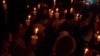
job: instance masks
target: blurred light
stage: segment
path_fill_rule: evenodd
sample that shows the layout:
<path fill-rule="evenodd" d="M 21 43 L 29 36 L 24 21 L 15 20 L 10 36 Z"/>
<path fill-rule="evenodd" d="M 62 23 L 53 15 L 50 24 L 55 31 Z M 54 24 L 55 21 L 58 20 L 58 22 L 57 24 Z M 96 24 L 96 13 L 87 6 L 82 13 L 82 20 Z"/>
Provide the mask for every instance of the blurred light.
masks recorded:
<path fill-rule="evenodd" d="M 56 8 L 56 12 L 60 11 L 59 10 L 59 8 Z"/>
<path fill-rule="evenodd" d="M 84 51 L 85 55 L 89 50 L 88 48 L 85 48 L 85 53 Z"/>
<path fill-rule="evenodd" d="M 39 28 L 37 26 L 35 29 L 35 34 L 37 34 L 39 30 Z"/>
<path fill-rule="evenodd" d="M 5 0 L 2 1 L 4 5 L 6 2 Z"/>
<path fill-rule="evenodd" d="M 63 12 L 66 14 L 67 13 L 67 9 Z"/>

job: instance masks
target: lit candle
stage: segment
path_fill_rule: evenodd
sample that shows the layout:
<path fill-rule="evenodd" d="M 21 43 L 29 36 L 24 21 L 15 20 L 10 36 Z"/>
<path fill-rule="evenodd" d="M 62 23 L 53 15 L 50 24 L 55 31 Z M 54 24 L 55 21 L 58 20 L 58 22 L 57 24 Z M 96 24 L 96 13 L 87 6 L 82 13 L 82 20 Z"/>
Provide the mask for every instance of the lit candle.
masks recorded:
<path fill-rule="evenodd" d="M 37 35 L 32 35 L 31 38 L 31 43 L 34 45 L 37 43 L 38 37 Z"/>
<path fill-rule="evenodd" d="M 73 0 L 71 0 L 71 3 L 73 3 Z"/>
<path fill-rule="evenodd" d="M 56 4 L 56 0 L 53 0 L 53 5 L 55 8 Z"/>
<path fill-rule="evenodd" d="M 80 15 L 79 18 L 80 20 L 82 17 L 82 15 Z"/>
<path fill-rule="evenodd" d="M 100 35 L 97 36 L 97 41 L 100 41 Z"/>
<path fill-rule="evenodd" d="M 6 1 L 4 0 L 1 2 L 4 4 L 6 4 Z"/>
<path fill-rule="evenodd" d="M 59 18 L 59 11 L 58 13 L 59 9 L 57 8 L 56 7 L 55 17 L 58 18 Z"/>
<path fill-rule="evenodd" d="M 39 10 L 41 6 L 41 5 L 39 3 L 37 6 Z"/>
<path fill-rule="evenodd" d="M 4 0 L 2 1 L 4 9 L 7 9 L 6 1 Z"/>
<path fill-rule="evenodd" d="M 26 19 L 26 25 L 29 26 L 31 21 L 31 15 L 28 15 L 28 19 Z"/>
<path fill-rule="evenodd" d="M 49 15 L 51 19 L 53 16 L 54 11 L 50 9 L 49 10 Z"/>
<path fill-rule="evenodd" d="M 64 14 L 68 13 L 67 12 L 67 8 L 65 11 L 64 9 Z"/>
<path fill-rule="evenodd" d="M 75 17 L 75 21 L 78 21 L 79 17 L 80 14 L 78 12 Z"/>
<path fill-rule="evenodd" d="M 72 8 L 70 8 L 70 13 L 73 13 L 74 9 Z"/>
<path fill-rule="evenodd" d="M 37 42 L 38 38 L 37 34 L 39 30 L 37 26 L 35 29 L 35 35 L 33 35 L 31 36 L 32 40 L 31 41 L 34 46 Z"/>
<path fill-rule="evenodd" d="M 99 34 L 99 31 L 97 31 L 97 34 Z"/>
<path fill-rule="evenodd" d="M 32 15 L 28 15 L 28 19 L 30 20 L 31 16 Z"/>
<path fill-rule="evenodd" d="M 37 11 L 36 6 L 35 8 L 34 6 L 33 13 L 35 17 L 37 13 Z"/>
<path fill-rule="evenodd" d="M 88 48 L 85 48 L 84 55 L 85 56 L 89 50 Z"/>
<path fill-rule="evenodd" d="M 37 26 L 35 29 L 35 34 L 37 34 L 39 30 L 39 28 Z"/>

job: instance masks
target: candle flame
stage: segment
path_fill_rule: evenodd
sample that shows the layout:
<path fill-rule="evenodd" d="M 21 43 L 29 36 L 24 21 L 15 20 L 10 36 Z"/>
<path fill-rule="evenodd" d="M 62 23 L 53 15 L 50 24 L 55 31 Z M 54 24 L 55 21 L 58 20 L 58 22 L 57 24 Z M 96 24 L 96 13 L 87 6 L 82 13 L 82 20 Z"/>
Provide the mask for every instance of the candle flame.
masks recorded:
<path fill-rule="evenodd" d="M 67 9 L 63 12 L 66 14 L 67 13 Z"/>
<path fill-rule="evenodd" d="M 56 12 L 60 11 L 59 10 L 59 8 L 56 8 Z"/>
<path fill-rule="evenodd" d="M 39 3 L 38 5 L 38 9 L 40 9 L 41 5 Z"/>
<path fill-rule="evenodd" d="M 97 38 L 98 41 L 100 41 L 100 35 L 98 35 Z"/>
<path fill-rule="evenodd" d="M 37 34 L 39 30 L 38 28 L 39 27 L 35 28 L 35 34 Z"/>
<path fill-rule="evenodd" d="M 27 9 L 28 8 L 31 6 L 27 5 Z"/>
<path fill-rule="evenodd" d="M 85 55 L 89 50 L 88 48 L 85 48 L 85 53 L 84 51 Z"/>
<path fill-rule="evenodd" d="M 6 2 L 5 0 L 2 1 L 4 5 Z"/>
<path fill-rule="evenodd" d="M 28 15 L 28 19 L 32 18 L 31 17 L 31 15 Z"/>
<path fill-rule="evenodd" d="M 74 0 L 71 0 L 71 2 L 72 4 Z"/>
<path fill-rule="evenodd" d="M 97 31 L 97 34 L 99 34 L 99 31 Z"/>
<path fill-rule="evenodd" d="M 34 11 L 36 11 L 36 7 L 34 7 Z"/>
<path fill-rule="evenodd" d="M 76 14 L 77 18 L 80 14 L 78 13 Z"/>
<path fill-rule="evenodd" d="M 70 8 L 70 13 L 72 13 L 74 9 L 72 8 Z"/>

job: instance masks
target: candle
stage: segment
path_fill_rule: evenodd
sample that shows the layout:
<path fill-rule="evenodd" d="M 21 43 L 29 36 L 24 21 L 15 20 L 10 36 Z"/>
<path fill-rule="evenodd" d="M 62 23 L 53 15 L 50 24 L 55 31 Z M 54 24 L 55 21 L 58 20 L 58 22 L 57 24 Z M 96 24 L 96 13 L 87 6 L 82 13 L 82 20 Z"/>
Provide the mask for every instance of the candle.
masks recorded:
<path fill-rule="evenodd" d="M 26 25 L 29 26 L 30 24 L 31 19 L 30 21 L 30 19 L 26 19 Z"/>
<path fill-rule="evenodd" d="M 57 8 L 56 7 L 55 17 L 58 18 L 59 18 L 59 11 L 58 13 L 59 9 Z"/>
<path fill-rule="evenodd" d="M 78 21 L 79 17 L 80 14 L 78 12 L 75 17 L 75 21 Z"/>
<path fill-rule="evenodd" d="M 74 9 L 72 8 L 70 8 L 70 13 L 73 13 Z"/>
<path fill-rule="evenodd" d="M 28 19 L 26 19 L 26 25 L 29 26 L 31 21 L 31 15 L 28 15 Z"/>
<path fill-rule="evenodd" d="M 56 4 L 56 0 L 53 0 L 53 5 L 55 8 Z"/>
<path fill-rule="evenodd" d="M 39 3 L 37 6 L 39 10 L 41 6 L 41 5 Z"/>
<path fill-rule="evenodd" d="M 97 31 L 97 34 L 99 34 L 99 31 Z"/>
<path fill-rule="evenodd" d="M 100 35 L 97 36 L 97 41 L 100 41 Z"/>
<path fill-rule="evenodd" d="M 34 46 L 37 42 L 38 38 L 37 34 L 39 30 L 37 26 L 35 29 L 35 35 L 33 35 L 31 36 L 32 40 L 31 41 Z"/>
<path fill-rule="evenodd" d="M 38 37 L 37 35 L 32 35 L 31 38 L 31 43 L 34 45 L 37 43 Z"/>
<path fill-rule="evenodd" d="M 73 0 L 71 0 L 71 3 L 73 3 Z"/>
<path fill-rule="evenodd" d="M 53 16 L 54 11 L 50 9 L 49 10 L 49 15 L 51 19 Z"/>
<path fill-rule="evenodd" d="M 79 15 L 79 19 L 83 18 L 82 17 L 82 15 Z"/>
<path fill-rule="evenodd" d="M 85 56 L 86 54 L 89 50 L 88 48 L 85 48 L 84 55 Z"/>
<path fill-rule="evenodd" d="M 34 6 L 33 13 L 35 17 L 37 13 L 37 11 L 36 6 L 35 8 Z"/>

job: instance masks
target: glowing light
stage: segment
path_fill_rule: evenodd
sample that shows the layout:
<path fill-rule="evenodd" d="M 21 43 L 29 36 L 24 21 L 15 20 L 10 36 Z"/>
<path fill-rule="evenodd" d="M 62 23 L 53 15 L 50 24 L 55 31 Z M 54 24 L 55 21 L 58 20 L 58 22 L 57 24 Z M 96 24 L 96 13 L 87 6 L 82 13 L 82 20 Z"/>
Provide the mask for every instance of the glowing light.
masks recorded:
<path fill-rule="evenodd" d="M 37 34 L 39 30 L 38 26 L 36 29 L 35 27 L 35 34 Z"/>
<path fill-rule="evenodd" d="M 63 12 L 66 14 L 67 13 L 67 9 Z"/>
<path fill-rule="evenodd" d="M 59 10 L 59 8 L 56 8 L 56 12 L 60 11 Z"/>
<path fill-rule="evenodd" d="M 40 4 L 37 5 L 38 7 L 39 10 L 41 6 Z"/>
<path fill-rule="evenodd" d="M 71 0 L 71 2 L 72 4 L 74 0 Z"/>
<path fill-rule="evenodd" d="M 1 1 L 4 3 L 2 4 L 6 4 L 6 1 L 5 0 Z"/>
<path fill-rule="evenodd" d="M 98 35 L 97 38 L 98 41 L 100 41 L 100 35 Z"/>
<path fill-rule="evenodd" d="M 89 50 L 88 48 L 85 48 L 85 53 L 84 51 L 85 55 Z"/>
<path fill-rule="evenodd" d="M 70 9 L 70 13 L 73 13 L 73 10 L 75 9 L 71 8 Z"/>
<path fill-rule="evenodd" d="M 32 18 L 31 17 L 31 15 L 28 15 L 28 19 Z"/>
<path fill-rule="evenodd" d="M 97 34 L 99 34 L 99 31 L 97 31 Z"/>
<path fill-rule="evenodd" d="M 36 11 L 36 7 L 34 7 L 34 11 Z"/>

